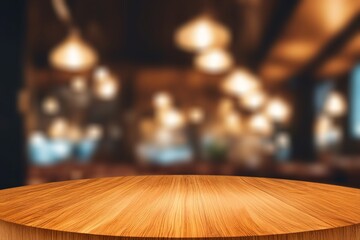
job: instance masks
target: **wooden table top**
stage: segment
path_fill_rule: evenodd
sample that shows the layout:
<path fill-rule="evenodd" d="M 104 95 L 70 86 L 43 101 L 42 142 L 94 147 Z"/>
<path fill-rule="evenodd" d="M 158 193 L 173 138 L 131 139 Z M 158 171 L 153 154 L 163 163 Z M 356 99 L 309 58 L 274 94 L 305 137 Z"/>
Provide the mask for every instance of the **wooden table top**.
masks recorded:
<path fill-rule="evenodd" d="M 237 239 L 343 239 L 360 239 L 360 190 L 336 186 L 306 182 L 274 179 L 222 176 L 136 176 L 124 177 L 80 180 L 37 185 L 8 189 L 0 191 L 0 239 L 31 239 L 20 236 L 36 236 L 37 240 L 48 239 L 120 239 L 120 237 L 161 238 L 214 238 L 237 237 Z M 333 234 L 341 234 L 342 238 L 333 238 Z"/>

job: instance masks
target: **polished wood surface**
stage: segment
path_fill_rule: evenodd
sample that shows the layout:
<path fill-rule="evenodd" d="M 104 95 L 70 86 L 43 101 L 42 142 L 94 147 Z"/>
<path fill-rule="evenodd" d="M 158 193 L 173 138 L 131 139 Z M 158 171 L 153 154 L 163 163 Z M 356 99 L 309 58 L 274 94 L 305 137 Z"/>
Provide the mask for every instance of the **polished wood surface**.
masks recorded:
<path fill-rule="evenodd" d="M 29 186 L 0 191 L 0 240 L 26 240 L 30 239 L 39 240 L 104 240 L 142 238 L 228 238 L 262 240 L 306 240 L 345 240 L 360 239 L 360 190 L 336 186 L 306 182 L 273 179 L 221 176 L 135 176 L 71 181 Z"/>

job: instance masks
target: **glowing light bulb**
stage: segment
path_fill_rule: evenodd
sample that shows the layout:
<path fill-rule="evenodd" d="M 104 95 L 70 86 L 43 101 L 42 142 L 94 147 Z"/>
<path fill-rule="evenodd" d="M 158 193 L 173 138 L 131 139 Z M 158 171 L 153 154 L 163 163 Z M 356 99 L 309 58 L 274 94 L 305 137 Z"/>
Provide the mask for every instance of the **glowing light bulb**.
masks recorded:
<path fill-rule="evenodd" d="M 93 140 L 98 140 L 102 138 L 103 134 L 103 129 L 100 125 L 96 124 L 92 124 L 88 126 L 85 132 L 86 139 L 87 138 Z"/>
<path fill-rule="evenodd" d="M 45 135 L 42 132 L 38 131 L 34 131 L 36 132 L 32 132 L 29 136 L 29 143 L 33 145 L 43 146 L 46 145 L 47 140 Z"/>
<path fill-rule="evenodd" d="M 96 68 L 94 72 L 94 79 L 97 81 L 101 81 L 105 80 L 111 76 L 111 74 L 108 68 L 104 66 L 100 66 Z"/>
<path fill-rule="evenodd" d="M 153 100 L 153 104 L 155 108 L 160 110 L 163 109 L 167 109 L 171 107 L 172 105 L 172 98 L 170 94 L 166 92 L 160 92 L 155 94 Z"/>
<path fill-rule="evenodd" d="M 170 109 L 170 110 L 163 111 L 160 115 L 160 123 L 163 127 L 171 129 L 174 129 L 182 127 L 185 122 L 184 119 L 183 115 L 180 112 L 180 111 L 174 109 Z"/>
<path fill-rule="evenodd" d="M 86 81 L 83 77 L 79 76 L 77 77 L 76 77 L 71 81 L 71 85 L 70 86 L 73 91 L 80 93 L 80 92 L 84 92 L 86 89 L 87 88 Z"/>
<path fill-rule="evenodd" d="M 69 125 L 67 121 L 63 118 L 57 118 L 53 120 L 53 121 L 50 125 L 48 132 L 48 135 L 52 138 L 66 138 L 68 133 Z"/>
<path fill-rule="evenodd" d="M 199 123 L 203 121 L 204 119 L 204 113 L 202 109 L 198 107 L 193 107 L 195 108 L 190 109 L 189 114 L 189 120 L 193 123 Z"/>
<path fill-rule="evenodd" d="M 103 82 L 97 86 L 96 91 L 95 91 L 98 97 L 104 100 L 110 100 L 116 97 L 117 93 L 118 87 L 117 83 L 114 81 L 106 81 L 104 82 Z"/>
<path fill-rule="evenodd" d="M 60 110 L 60 105 L 57 99 L 53 97 L 48 97 L 43 101 L 42 108 L 44 112 L 45 113 L 49 115 L 53 115 L 58 113 Z"/>
<path fill-rule="evenodd" d="M 227 93 L 232 94 L 237 96 L 241 96 L 257 89 L 261 86 L 259 82 L 254 75 L 252 75 L 249 71 L 240 68 L 234 71 L 228 76 L 225 79 L 222 86 L 223 90 Z"/>
<path fill-rule="evenodd" d="M 291 111 L 289 106 L 286 102 L 279 98 L 275 98 L 271 100 L 270 100 L 266 107 L 266 113 L 273 121 L 278 122 L 284 123 L 285 122 L 289 119 Z"/>
<path fill-rule="evenodd" d="M 272 133 L 273 129 L 273 127 L 271 123 L 267 117 L 264 115 L 259 113 L 250 117 L 248 124 L 250 131 L 251 131 L 257 134 L 265 135 L 269 135 Z"/>
<path fill-rule="evenodd" d="M 175 36 L 175 41 L 179 47 L 187 51 L 200 51 L 206 49 L 217 47 L 223 48 L 227 46 L 230 41 L 230 33 L 228 29 L 224 26 L 218 23 L 211 18 L 206 16 L 201 16 L 187 23 L 176 31 Z"/>
<path fill-rule="evenodd" d="M 215 49 L 210 49 L 200 53 L 196 56 L 194 61 L 195 65 L 198 69 L 208 73 L 214 74 L 221 73 L 229 69 L 233 64 L 233 59 L 231 55 L 226 51 L 222 49 L 218 48 L 213 48 Z"/>
<path fill-rule="evenodd" d="M 337 117 L 342 116 L 346 113 L 347 107 L 346 101 L 344 97 L 344 96 L 337 92 L 334 92 L 330 93 L 326 100 L 324 108 L 325 112 L 331 116 Z"/>
<path fill-rule="evenodd" d="M 256 90 L 244 95 L 240 100 L 241 104 L 246 108 L 250 110 L 256 110 L 263 106 L 265 102 L 266 98 L 266 94 L 262 91 L 258 90 Z"/>
<path fill-rule="evenodd" d="M 63 42 L 56 47 L 50 54 L 50 61 L 53 66 L 62 70 L 71 71 L 80 71 L 89 69 L 95 65 L 97 61 L 97 55 L 90 45 L 89 45 L 81 38 L 80 34 L 76 31 L 72 31 Z"/>
<path fill-rule="evenodd" d="M 119 84 L 117 80 L 110 72 L 106 67 L 99 67 L 95 70 L 94 75 L 95 83 L 94 88 L 95 86 L 94 91 L 98 98 L 102 99 L 103 100 L 111 100 L 115 98 L 118 92 L 119 88 Z"/>

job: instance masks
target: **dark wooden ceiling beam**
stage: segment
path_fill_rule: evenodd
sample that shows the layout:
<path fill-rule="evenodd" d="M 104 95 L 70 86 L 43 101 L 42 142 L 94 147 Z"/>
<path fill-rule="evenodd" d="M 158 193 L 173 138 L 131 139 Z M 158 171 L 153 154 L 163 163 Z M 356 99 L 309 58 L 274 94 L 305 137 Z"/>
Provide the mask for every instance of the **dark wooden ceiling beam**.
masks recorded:
<path fill-rule="evenodd" d="M 258 69 L 260 65 L 268 54 L 270 50 L 273 45 L 281 36 L 282 31 L 288 23 L 288 21 L 292 15 L 298 5 L 300 1 L 298 0 L 291 0 L 289 1 L 278 1 L 273 8 L 272 16 L 270 20 L 264 27 L 263 37 L 258 48 L 258 50 L 252 63 L 252 67 L 255 69 Z"/>

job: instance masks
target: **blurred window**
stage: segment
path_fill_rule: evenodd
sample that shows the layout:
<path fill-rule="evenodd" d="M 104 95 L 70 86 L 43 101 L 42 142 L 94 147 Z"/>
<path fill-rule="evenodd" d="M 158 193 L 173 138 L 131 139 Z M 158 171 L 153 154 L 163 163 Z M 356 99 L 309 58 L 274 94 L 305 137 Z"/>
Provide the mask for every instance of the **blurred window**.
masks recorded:
<path fill-rule="evenodd" d="M 353 138 L 360 139 L 360 63 L 358 63 L 354 68 L 351 74 L 350 79 L 350 91 L 350 118 L 349 116 L 350 124 L 350 134 Z"/>
<path fill-rule="evenodd" d="M 321 114 L 323 110 L 325 102 L 326 99 L 330 92 L 334 89 L 334 85 L 333 81 L 322 81 L 316 85 L 314 97 L 315 99 L 315 111 L 317 115 Z"/>

